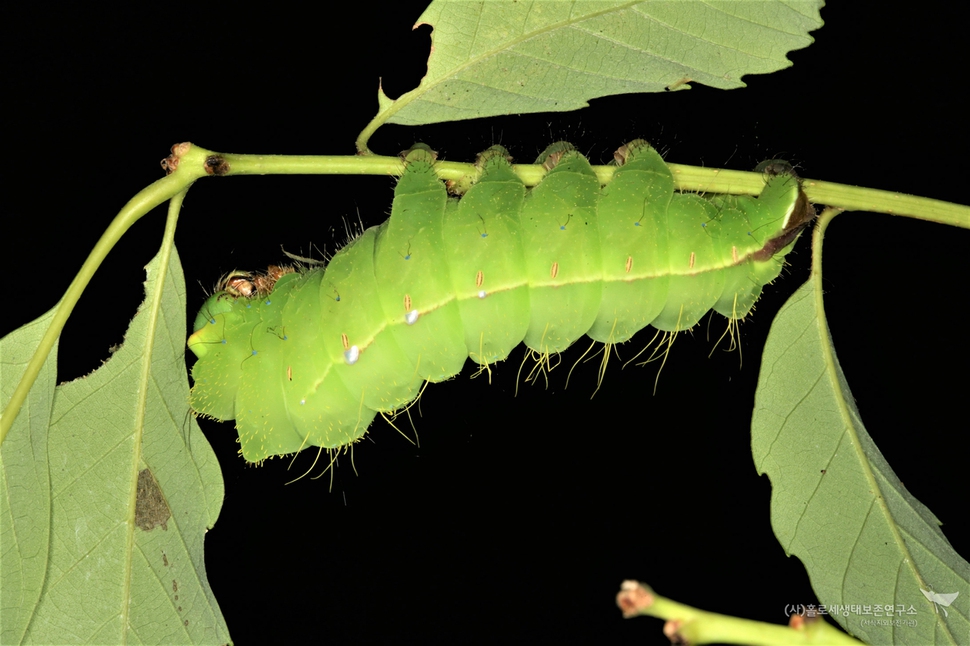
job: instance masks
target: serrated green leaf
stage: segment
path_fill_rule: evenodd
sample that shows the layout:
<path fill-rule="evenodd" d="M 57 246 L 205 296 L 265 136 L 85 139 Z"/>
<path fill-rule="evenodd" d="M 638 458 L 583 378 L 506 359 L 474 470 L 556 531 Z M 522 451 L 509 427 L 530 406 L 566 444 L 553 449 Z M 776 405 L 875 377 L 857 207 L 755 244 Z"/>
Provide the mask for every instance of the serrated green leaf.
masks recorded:
<path fill-rule="evenodd" d="M 583 2 L 533 1 L 433 2 L 416 23 L 434 27 L 428 71 L 418 88 L 393 101 L 380 92 L 380 122 L 415 125 L 507 114 L 573 110 L 587 106 L 588 99 L 619 94 L 684 89 L 693 81 L 721 89 L 744 87 L 742 75 L 768 73 L 790 66 L 786 53 L 812 44 L 809 32 L 821 27 L 821 0 L 702 2 L 669 1 L 631 2 L 599 0 Z"/>
<path fill-rule="evenodd" d="M 817 276 L 801 287 L 776 317 L 764 351 L 752 425 L 752 453 L 759 473 L 768 473 L 772 483 L 771 520 L 777 538 L 788 554 L 798 556 L 805 565 L 821 604 L 848 607 L 832 617 L 852 634 L 872 644 L 965 644 L 970 634 L 970 565 L 956 553 L 939 528 L 938 518 L 905 489 L 865 429 L 834 351 L 822 309 Z M 904 610 L 881 619 L 871 611 L 876 604 Z M 925 592 L 934 592 L 949 605 L 944 613 Z M 868 616 L 859 608 L 870 606 Z"/>
<path fill-rule="evenodd" d="M 148 266 L 147 297 L 128 329 L 123 346 L 92 374 L 55 388 L 49 435 L 29 452 L 21 425 L 26 411 L 32 423 L 33 409 L 22 412 L 3 447 L 3 482 L 10 518 L 39 516 L 32 509 L 47 509 L 45 521 L 50 538 L 49 544 L 32 537 L 24 540 L 4 527 L 2 559 L 4 644 L 11 618 L 10 641 L 33 643 L 227 643 L 230 635 L 205 576 L 203 545 L 205 531 L 216 522 L 224 495 L 219 465 L 189 411 L 184 355 L 185 321 L 184 282 L 177 254 L 173 250 L 167 267 L 162 267 L 158 255 Z M 43 556 L 43 576 L 20 574 L 16 565 L 24 544 Z M 29 479 L 21 473 L 28 467 L 50 474 L 46 491 L 40 476 Z M 8 581 L 20 584 L 19 600 L 7 591 Z"/>

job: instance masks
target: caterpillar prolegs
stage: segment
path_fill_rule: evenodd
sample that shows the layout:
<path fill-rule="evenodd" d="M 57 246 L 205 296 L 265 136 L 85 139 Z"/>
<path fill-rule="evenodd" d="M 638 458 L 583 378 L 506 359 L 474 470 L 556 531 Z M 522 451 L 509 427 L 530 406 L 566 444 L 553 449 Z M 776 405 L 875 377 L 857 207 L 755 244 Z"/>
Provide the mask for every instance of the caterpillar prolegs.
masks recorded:
<path fill-rule="evenodd" d="M 223 420 L 236 419 L 243 458 L 253 463 L 310 447 L 338 448 L 359 440 L 377 413 L 397 411 L 416 399 L 425 381 L 438 382 L 459 374 L 467 357 L 484 366 L 505 359 L 520 342 L 544 356 L 564 350 L 584 335 L 608 345 L 626 341 L 647 324 L 668 332 L 691 328 L 710 308 L 733 320 L 747 315 L 765 285 L 778 276 L 796 237 L 815 215 L 789 166 L 766 169 L 766 186 L 759 197 L 678 193 L 668 166 L 649 144 L 637 139 L 616 151 L 617 171 L 610 183 L 602 188 L 587 159 L 567 145 L 554 144 L 538 159 L 549 171 L 540 184 L 529 190 L 513 172 L 504 149 L 495 146 L 478 158 L 479 175 L 460 199 L 450 198 L 426 148 L 416 147 L 406 155 L 406 169 L 396 187 L 390 220 L 367 230 L 337 253 L 325 267 L 298 272 L 275 268 L 261 276 L 233 273 L 203 307 L 187 345 L 199 358 L 193 369 L 192 407 L 197 413 Z"/>

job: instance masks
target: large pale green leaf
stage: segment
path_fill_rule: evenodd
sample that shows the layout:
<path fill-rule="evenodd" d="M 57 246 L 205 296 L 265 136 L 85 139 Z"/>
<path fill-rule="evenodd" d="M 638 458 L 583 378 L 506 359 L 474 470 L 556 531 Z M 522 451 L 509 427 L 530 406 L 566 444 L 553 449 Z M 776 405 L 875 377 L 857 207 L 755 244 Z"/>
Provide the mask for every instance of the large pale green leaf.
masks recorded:
<path fill-rule="evenodd" d="M 759 473 L 767 473 L 772 481 L 771 521 L 777 538 L 788 554 L 798 556 L 804 563 L 821 604 L 870 606 L 870 615 L 851 608 L 833 617 L 850 633 L 872 644 L 966 644 L 970 633 L 970 565 L 954 551 L 940 529 L 936 516 L 905 489 L 864 427 L 835 354 L 824 317 L 817 276 L 800 288 L 776 317 L 764 351 L 752 425 L 752 452 Z M 876 604 L 901 606 L 905 613 L 880 620 L 871 610 Z"/>
<path fill-rule="evenodd" d="M 57 348 L 55 344 L 0 451 L 0 644 L 19 643 L 23 640 L 32 617 L 32 609 L 38 605 L 46 577 L 51 531 L 51 479 L 48 461 L 48 430 L 55 392 Z M 52 310 L 0 340 L 0 402 L 8 402 L 56 310 Z"/>
<path fill-rule="evenodd" d="M 32 399 L 52 391 L 51 376 L 34 386 L 30 408 L 23 410 L 3 446 L 3 499 L 2 570 L 4 643 L 228 643 L 228 630 L 205 576 L 203 545 L 205 531 L 215 523 L 223 498 L 222 474 L 210 448 L 187 409 L 188 392 L 184 361 L 185 316 L 184 281 L 175 250 L 165 268 L 157 257 L 148 265 L 147 298 L 128 329 L 123 346 L 93 374 L 55 388 L 48 437 L 33 433 L 46 420 L 36 419 Z M 18 338 L 33 329 L 16 331 L 18 345 L 37 345 Z M 45 414 L 38 404 L 36 418 Z"/>
<path fill-rule="evenodd" d="M 768 73 L 790 66 L 786 53 L 812 44 L 809 32 L 821 27 L 821 0 L 757 1 L 653 1 L 639 2 L 599 0 L 583 2 L 517 1 L 433 2 L 417 22 L 434 27 L 427 74 L 416 89 L 393 101 L 379 91 L 380 110 L 377 121 L 413 125 L 507 114 L 573 110 L 587 106 L 588 99 L 618 94 L 663 91 L 667 88 L 686 88 L 689 81 L 723 89 L 743 87 L 743 75 Z"/>

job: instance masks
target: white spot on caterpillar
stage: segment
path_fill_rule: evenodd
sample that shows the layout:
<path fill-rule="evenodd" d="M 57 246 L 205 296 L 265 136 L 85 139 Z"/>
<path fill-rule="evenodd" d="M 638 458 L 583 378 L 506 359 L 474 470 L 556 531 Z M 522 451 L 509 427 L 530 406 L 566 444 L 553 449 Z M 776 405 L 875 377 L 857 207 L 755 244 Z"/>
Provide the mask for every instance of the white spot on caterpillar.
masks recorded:
<path fill-rule="evenodd" d="M 480 299 L 484 299 L 487 295 L 486 291 L 484 290 L 480 290 L 478 293 L 478 298 Z"/>
<path fill-rule="evenodd" d="M 791 205 L 787 211 L 784 217 L 783 222 L 783 229 L 788 229 L 793 214 L 797 205 L 797 201 Z"/>
<path fill-rule="evenodd" d="M 300 400 L 300 406 L 305 405 L 306 401 L 305 398 L 304 398 Z"/>
<path fill-rule="evenodd" d="M 419 316 L 419 312 L 416 310 L 411 310 L 405 314 L 405 321 L 408 325 L 412 325 L 418 320 Z"/>
<path fill-rule="evenodd" d="M 552 265 L 550 273 L 551 278 L 555 279 L 558 275 L 559 267 L 558 261 L 554 261 Z"/>
<path fill-rule="evenodd" d="M 483 273 L 480 269 L 476 275 L 476 287 L 481 287 L 484 280 Z"/>
<path fill-rule="evenodd" d="M 344 352 L 344 356 L 345 362 L 349 365 L 354 365 L 358 361 L 360 353 L 358 346 L 354 345 Z"/>
<path fill-rule="evenodd" d="M 695 252 L 691 252 L 689 262 L 689 268 L 693 269 L 695 264 Z"/>
<path fill-rule="evenodd" d="M 630 273 L 632 269 L 633 264 L 633 260 L 632 256 L 628 256 L 628 257 L 625 263 L 625 273 Z"/>

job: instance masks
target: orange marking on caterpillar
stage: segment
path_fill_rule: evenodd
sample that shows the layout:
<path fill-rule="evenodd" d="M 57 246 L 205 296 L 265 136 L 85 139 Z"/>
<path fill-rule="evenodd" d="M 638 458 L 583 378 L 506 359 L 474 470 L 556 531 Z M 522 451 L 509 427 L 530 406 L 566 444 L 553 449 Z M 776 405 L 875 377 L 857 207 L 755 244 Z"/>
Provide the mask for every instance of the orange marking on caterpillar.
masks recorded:
<path fill-rule="evenodd" d="M 633 264 L 633 260 L 632 256 L 628 256 L 625 263 L 625 273 L 630 273 L 632 269 Z"/>
<path fill-rule="evenodd" d="M 287 377 L 289 381 L 293 381 L 292 372 L 292 366 L 287 366 Z"/>
<path fill-rule="evenodd" d="M 484 281 L 483 271 L 479 270 L 476 275 L 476 287 L 481 287 Z"/>
<path fill-rule="evenodd" d="M 732 245 L 732 260 L 736 265 L 739 261 L 737 247 L 734 245 Z"/>
<path fill-rule="evenodd" d="M 557 277 L 559 270 L 559 265 L 558 261 L 554 262 L 553 262 L 550 273 L 551 277 L 551 278 L 555 279 Z"/>
<path fill-rule="evenodd" d="M 695 252 L 691 252 L 689 262 L 689 268 L 693 270 L 695 263 Z"/>
<path fill-rule="evenodd" d="M 346 334 L 342 332 L 341 337 L 342 343 L 344 350 L 348 350 L 350 346 L 348 338 Z"/>
<path fill-rule="evenodd" d="M 404 299 L 404 308 L 406 312 L 407 312 L 411 311 L 412 307 L 412 305 L 411 298 L 409 294 L 405 294 Z"/>

